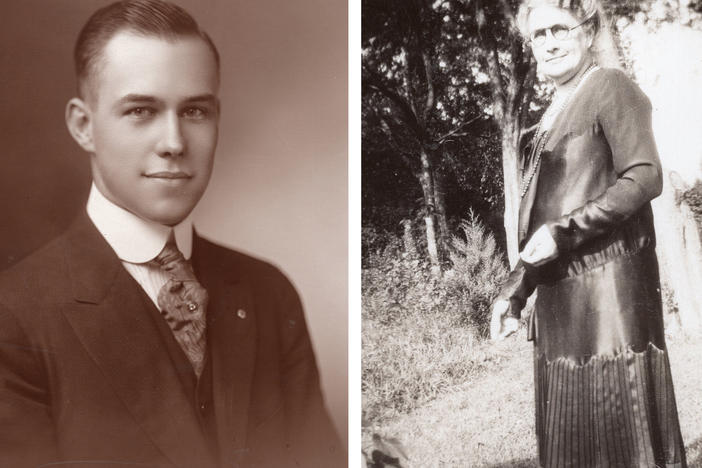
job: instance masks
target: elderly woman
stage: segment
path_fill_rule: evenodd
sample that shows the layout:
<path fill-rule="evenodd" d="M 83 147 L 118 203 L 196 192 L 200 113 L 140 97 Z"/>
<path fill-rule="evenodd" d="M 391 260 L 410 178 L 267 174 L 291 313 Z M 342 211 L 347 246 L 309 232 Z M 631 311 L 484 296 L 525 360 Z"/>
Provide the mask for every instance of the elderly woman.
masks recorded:
<path fill-rule="evenodd" d="M 651 129 L 651 102 L 623 72 L 596 66 L 592 46 L 602 20 L 599 6 L 593 0 L 526 0 L 519 10 L 520 28 L 529 42 L 541 73 L 553 81 L 556 92 L 529 145 L 524 145 L 519 227 L 520 261 L 511 273 L 493 308 L 493 336 L 503 337 L 516 329 L 516 321 L 526 300 L 535 288 L 538 292 L 529 334 L 535 345 L 536 428 L 540 464 L 545 467 L 686 467 L 664 336 L 653 218 L 649 201 L 661 192 L 661 169 Z"/>

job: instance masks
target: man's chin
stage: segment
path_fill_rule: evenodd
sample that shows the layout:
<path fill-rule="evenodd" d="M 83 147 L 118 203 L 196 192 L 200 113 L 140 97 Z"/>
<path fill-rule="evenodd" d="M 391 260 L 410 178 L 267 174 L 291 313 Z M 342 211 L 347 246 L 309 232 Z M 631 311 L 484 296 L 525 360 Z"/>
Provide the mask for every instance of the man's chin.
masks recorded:
<path fill-rule="evenodd" d="M 135 213 L 140 217 L 148 221 L 163 225 L 172 227 L 180 223 L 188 217 L 195 205 L 189 206 L 165 206 L 158 210 L 153 210 L 143 211 L 139 213 Z"/>
<path fill-rule="evenodd" d="M 185 220 L 190 213 L 190 211 L 182 215 L 180 215 L 175 217 L 171 216 L 167 217 L 161 217 L 158 219 L 151 220 L 165 226 L 173 227 L 179 224 L 184 220 Z"/>

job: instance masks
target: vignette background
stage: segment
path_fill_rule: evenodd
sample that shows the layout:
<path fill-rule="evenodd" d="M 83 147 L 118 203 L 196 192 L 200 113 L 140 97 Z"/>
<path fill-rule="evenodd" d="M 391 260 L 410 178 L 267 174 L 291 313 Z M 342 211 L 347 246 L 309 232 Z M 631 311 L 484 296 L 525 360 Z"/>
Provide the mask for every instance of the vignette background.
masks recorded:
<path fill-rule="evenodd" d="M 300 292 L 319 366 L 326 400 L 340 436 L 346 440 L 347 432 L 347 76 L 347 5 L 345 0 L 315 0 L 248 2 L 240 0 L 174 0 L 190 12 L 217 44 L 222 60 L 220 135 L 212 182 L 195 212 L 197 231 L 212 240 L 273 262 L 286 273 Z M 110 0 L 29 0 L 3 4 L 0 26 L 2 85 L 0 92 L 0 140 L 3 144 L 3 170 L 0 174 L 0 210 L 4 216 L 0 228 L 0 268 L 6 268 L 63 231 L 86 202 L 90 181 L 88 157 L 70 137 L 64 123 L 64 105 L 74 94 L 72 50 L 78 32 L 91 13 Z"/>

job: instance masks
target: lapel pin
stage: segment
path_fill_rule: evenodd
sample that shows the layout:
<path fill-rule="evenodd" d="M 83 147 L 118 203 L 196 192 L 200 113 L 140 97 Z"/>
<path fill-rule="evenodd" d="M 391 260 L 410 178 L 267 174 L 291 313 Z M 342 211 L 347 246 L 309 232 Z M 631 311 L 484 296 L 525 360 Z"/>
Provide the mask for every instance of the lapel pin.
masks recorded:
<path fill-rule="evenodd" d="M 245 319 L 247 315 L 246 311 L 243 309 L 238 309 L 237 312 L 237 316 L 242 319 Z"/>

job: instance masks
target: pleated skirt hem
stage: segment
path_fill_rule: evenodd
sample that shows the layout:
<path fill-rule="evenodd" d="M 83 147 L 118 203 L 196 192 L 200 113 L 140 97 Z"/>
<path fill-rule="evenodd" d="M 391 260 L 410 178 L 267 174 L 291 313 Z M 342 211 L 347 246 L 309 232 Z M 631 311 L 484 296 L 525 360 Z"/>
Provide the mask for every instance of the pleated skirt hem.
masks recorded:
<path fill-rule="evenodd" d="M 536 428 L 540 463 L 543 468 L 580 467 L 669 467 L 686 468 L 684 448 L 680 431 L 667 353 L 650 343 L 644 351 L 625 350 L 613 356 L 593 356 L 582 366 L 565 357 L 550 361 L 535 347 Z"/>

